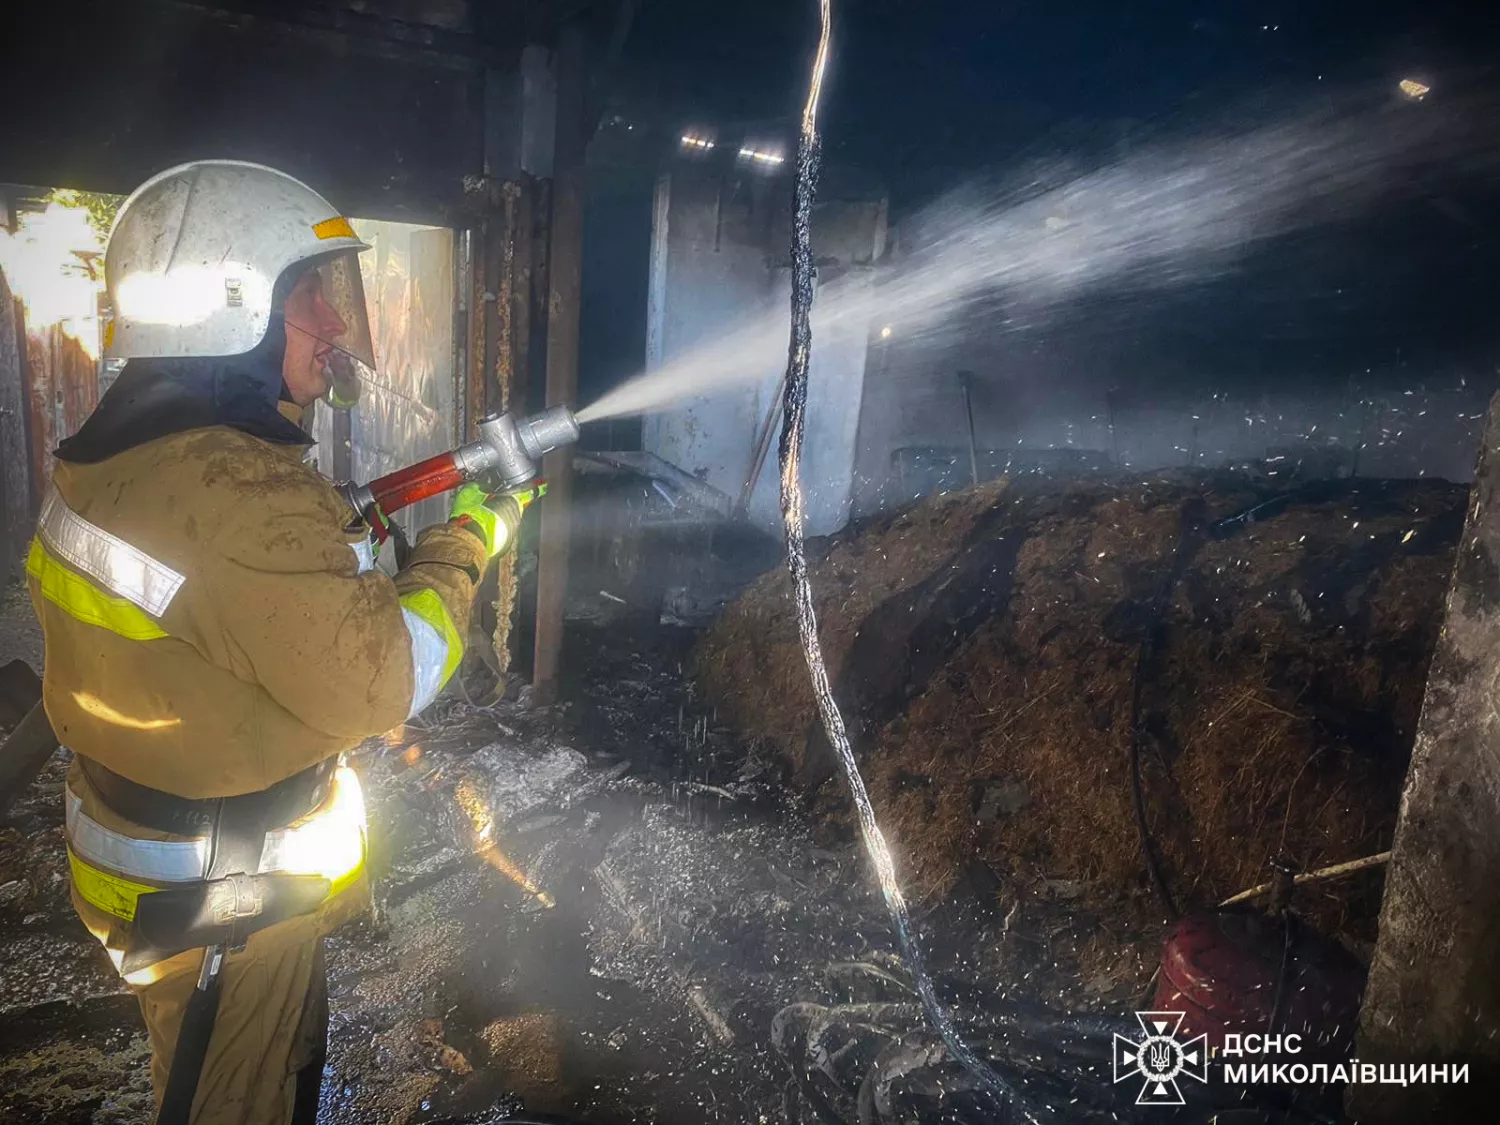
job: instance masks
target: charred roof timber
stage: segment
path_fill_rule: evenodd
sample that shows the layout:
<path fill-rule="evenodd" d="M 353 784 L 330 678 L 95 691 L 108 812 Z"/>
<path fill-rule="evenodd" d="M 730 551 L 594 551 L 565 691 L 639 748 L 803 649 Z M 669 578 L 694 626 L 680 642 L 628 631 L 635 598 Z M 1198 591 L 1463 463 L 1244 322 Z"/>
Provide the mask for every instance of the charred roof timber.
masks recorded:
<path fill-rule="evenodd" d="M 344 209 L 368 217 L 449 223 L 463 206 L 463 179 L 482 170 L 486 74 L 514 70 L 527 44 L 553 45 L 564 23 L 586 19 L 600 38 L 606 37 L 619 0 L 119 0 L 82 0 L 67 6 L 25 5 L 9 12 L 0 55 L 0 102 L 25 111 L 0 115 L 0 181 L 57 185 L 123 194 L 163 167 L 208 155 L 248 159 L 280 167 L 318 186 Z M 108 65 L 80 66 L 87 59 L 108 60 Z"/>

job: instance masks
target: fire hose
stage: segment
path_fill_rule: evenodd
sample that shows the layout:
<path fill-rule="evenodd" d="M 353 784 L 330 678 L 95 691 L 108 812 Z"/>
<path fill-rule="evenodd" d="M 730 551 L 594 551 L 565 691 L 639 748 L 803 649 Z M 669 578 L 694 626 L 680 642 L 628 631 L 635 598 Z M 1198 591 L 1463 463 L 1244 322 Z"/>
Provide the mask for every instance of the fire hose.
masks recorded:
<path fill-rule="evenodd" d="M 512 491 L 538 478 L 541 458 L 549 452 L 576 442 L 580 434 L 577 419 L 566 406 L 555 406 L 536 415 L 520 419 L 509 413 L 491 415 L 478 422 L 476 440 L 363 484 L 348 483 L 340 490 L 355 512 L 370 523 L 378 539 L 383 540 L 391 533 L 387 518 L 401 509 L 469 482 L 482 480 L 493 486 L 492 491 Z"/>
<path fill-rule="evenodd" d="M 959 1033 L 951 1013 L 942 1005 L 926 966 L 889 848 L 879 825 L 828 678 L 819 635 L 805 551 L 803 521 L 805 503 L 800 478 L 812 343 L 811 313 L 814 299 L 814 259 L 811 242 L 811 219 L 821 157 L 817 118 L 831 36 L 831 0 L 817 0 L 821 27 L 798 137 L 792 230 L 791 332 L 783 391 L 783 423 L 779 453 L 781 482 L 780 499 L 795 613 L 820 718 L 857 810 L 861 834 L 881 889 L 904 962 L 930 1024 L 950 1054 L 980 1087 L 1010 1111 L 1010 1120 L 1038 1121 L 1037 1113 L 1011 1084 L 975 1053 Z"/>
<path fill-rule="evenodd" d="M 493 491 L 513 491 L 537 479 L 544 454 L 578 441 L 578 422 L 567 406 L 555 406 L 531 417 L 520 418 L 508 413 L 489 416 L 479 422 L 477 440 L 363 484 L 347 483 L 338 489 L 356 513 L 369 522 L 376 537 L 382 541 L 400 530 L 387 519 L 392 513 L 471 481 L 482 481 Z M 40 771 L 59 744 L 41 702 L 39 681 L 21 709 L 22 718 L 0 742 L 0 812 Z"/>

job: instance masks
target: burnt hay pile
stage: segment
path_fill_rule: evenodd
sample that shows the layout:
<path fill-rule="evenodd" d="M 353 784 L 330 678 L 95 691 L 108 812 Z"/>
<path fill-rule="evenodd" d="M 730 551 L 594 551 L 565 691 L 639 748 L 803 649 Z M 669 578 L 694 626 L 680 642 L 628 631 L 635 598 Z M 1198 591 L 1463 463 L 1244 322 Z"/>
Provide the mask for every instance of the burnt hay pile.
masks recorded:
<path fill-rule="evenodd" d="M 911 893 L 930 900 L 983 867 L 1017 888 L 1066 879 L 1091 907 L 1150 906 L 1131 782 L 1132 742 L 1137 746 L 1147 827 L 1165 880 L 1180 906 L 1205 906 L 1264 880 L 1277 855 L 1310 870 L 1388 848 L 1468 491 L 1442 482 L 1326 481 L 1278 489 L 1271 482 L 1181 475 L 1137 482 L 992 484 L 944 496 L 829 540 L 812 570 L 824 647 L 879 814 L 897 849 Z M 831 820 L 848 822 L 848 805 L 816 716 L 783 571 L 768 572 L 726 610 L 695 652 L 695 672 L 716 706 L 744 737 L 771 752 Z M 1380 875 L 1371 873 L 1301 894 L 1298 906 L 1330 927 L 1370 935 L 1379 904 Z"/>

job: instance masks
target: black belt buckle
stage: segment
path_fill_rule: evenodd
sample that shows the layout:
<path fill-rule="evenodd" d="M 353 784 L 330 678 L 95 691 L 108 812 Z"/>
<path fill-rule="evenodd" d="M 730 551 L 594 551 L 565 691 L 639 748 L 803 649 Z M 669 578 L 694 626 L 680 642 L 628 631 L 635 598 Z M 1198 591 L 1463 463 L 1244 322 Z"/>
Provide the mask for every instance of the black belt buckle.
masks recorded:
<path fill-rule="evenodd" d="M 316 910 L 331 890 L 331 881 L 322 876 L 275 873 L 249 875 L 238 873 L 218 879 L 141 895 L 121 961 L 120 973 L 127 975 L 190 949 L 219 945 L 232 949 L 242 947 L 249 936 L 278 923 Z"/>
<path fill-rule="evenodd" d="M 242 873 L 236 873 L 206 885 L 209 892 L 209 906 L 215 923 L 233 928 L 261 915 L 264 911 L 265 896 L 263 890 L 252 877 Z"/>

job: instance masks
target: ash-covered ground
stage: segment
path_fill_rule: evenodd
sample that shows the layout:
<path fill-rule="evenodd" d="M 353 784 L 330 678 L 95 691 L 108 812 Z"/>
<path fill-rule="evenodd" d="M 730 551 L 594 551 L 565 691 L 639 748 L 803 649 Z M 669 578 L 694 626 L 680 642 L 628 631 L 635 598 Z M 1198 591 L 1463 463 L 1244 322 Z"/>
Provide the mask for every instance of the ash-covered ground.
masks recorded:
<path fill-rule="evenodd" d="M 900 1100 L 939 1108 L 920 1120 L 995 1120 L 965 1089 L 923 1027 L 893 948 L 885 915 L 857 843 L 816 829 L 751 748 L 739 747 L 696 700 L 683 671 L 692 632 L 623 620 L 569 623 L 566 702 L 550 709 L 453 699 L 356 755 L 370 804 L 376 912 L 330 939 L 331 1037 L 321 1120 L 328 1123 L 490 1122 L 536 1113 L 596 1124 L 801 1121 L 916 1120 L 891 1108 Z M 0 828 L 0 1121 L 145 1125 L 151 1114 L 144 1042 L 134 1005 L 67 904 L 61 792 L 67 756 L 61 751 Z M 1124 932 L 1073 904 L 1076 889 L 1062 882 L 1001 916 L 990 885 L 963 886 L 921 920 L 941 990 L 990 1057 L 1003 1057 L 1068 1120 L 1128 1120 L 1134 1099 L 1109 1087 L 1109 1037 L 1148 983 L 1160 930 Z M 24 599 L 6 603 L 0 658 L 40 656 Z M 1080 1100 L 1056 1074 L 1084 1074 L 1091 1093 Z M 1085 1013 L 1066 1028 L 1037 1011 Z"/>

